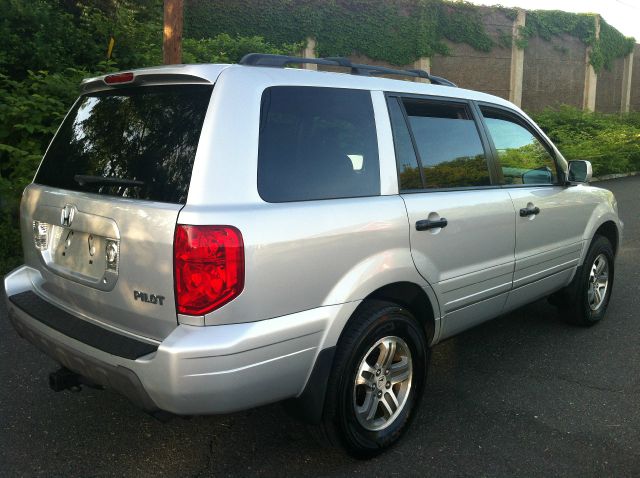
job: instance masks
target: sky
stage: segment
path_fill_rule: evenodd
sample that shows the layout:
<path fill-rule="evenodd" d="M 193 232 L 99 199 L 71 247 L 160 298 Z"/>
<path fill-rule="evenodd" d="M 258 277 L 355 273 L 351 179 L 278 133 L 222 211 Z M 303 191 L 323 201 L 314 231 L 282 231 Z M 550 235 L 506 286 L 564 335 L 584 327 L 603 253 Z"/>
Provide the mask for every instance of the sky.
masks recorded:
<path fill-rule="evenodd" d="M 509 7 L 519 7 L 531 10 L 540 9 L 587 13 L 598 13 L 609 23 L 625 35 L 634 37 L 640 43 L 640 0 L 502 0 L 498 1 L 488 0 L 467 0 L 474 4 L 485 5 L 501 5 Z"/>

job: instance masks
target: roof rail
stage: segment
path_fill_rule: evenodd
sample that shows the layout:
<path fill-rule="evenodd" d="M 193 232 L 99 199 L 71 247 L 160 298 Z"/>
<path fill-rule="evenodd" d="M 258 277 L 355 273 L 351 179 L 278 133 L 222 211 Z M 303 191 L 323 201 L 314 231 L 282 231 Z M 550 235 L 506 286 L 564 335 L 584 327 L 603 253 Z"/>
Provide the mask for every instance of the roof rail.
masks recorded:
<path fill-rule="evenodd" d="M 379 66 L 353 63 L 347 58 L 341 57 L 315 58 L 304 58 L 291 56 L 271 54 L 249 53 L 240 60 L 239 64 L 247 66 L 257 66 L 279 68 L 283 68 L 288 65 L 297 64 L 311 64 L 342 67 L 350 69 L 351 74 L 364 76 L 387 75 L 393 75 L 424 78 L 429 80 L 432 84 L 455 87 L 457 86 L 452 82 L 443 78 L 430 74 L 424 70 L 415 69 L 407 70 L 396 69 Z"/>

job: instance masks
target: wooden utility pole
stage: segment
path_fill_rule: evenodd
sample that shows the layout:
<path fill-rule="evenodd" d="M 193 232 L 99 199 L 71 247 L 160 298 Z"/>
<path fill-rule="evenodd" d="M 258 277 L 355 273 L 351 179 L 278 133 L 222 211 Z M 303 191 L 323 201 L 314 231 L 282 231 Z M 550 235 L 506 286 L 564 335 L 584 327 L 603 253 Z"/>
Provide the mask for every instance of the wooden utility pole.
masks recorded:
<path fill-rule="evenodd" d="M 181 46 L 183 27 L 183 14 L 184 0 L 164 0 L 164 17 L 163 40 L 163 64 L 180 64 L 182 60 L 182 51 Z"/>

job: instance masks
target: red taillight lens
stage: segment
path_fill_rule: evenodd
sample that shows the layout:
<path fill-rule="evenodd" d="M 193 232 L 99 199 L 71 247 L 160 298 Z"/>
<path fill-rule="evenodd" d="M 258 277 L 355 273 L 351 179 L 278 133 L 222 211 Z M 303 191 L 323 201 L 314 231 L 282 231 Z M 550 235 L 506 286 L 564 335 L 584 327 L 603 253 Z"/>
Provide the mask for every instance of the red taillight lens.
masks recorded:
<path fill-rule="evenodd" d="M 189 315 L 202 315 L 212 311 L 231 301 L 241 293 L 244 283 L 244 248 L 241 232 L 232 226 L 209 226 L 177 225 L 174 240 L 174 273 L 176 297 L 178 313 Z"/>
<path fill-rule="evenodd" d="M 115 84 L 128 83 L 134 81 L 134 74 L 131 72 L 127 72 L 121 73 L 116 74 L 108 75 L 103 79 L 106 84 Z"/>

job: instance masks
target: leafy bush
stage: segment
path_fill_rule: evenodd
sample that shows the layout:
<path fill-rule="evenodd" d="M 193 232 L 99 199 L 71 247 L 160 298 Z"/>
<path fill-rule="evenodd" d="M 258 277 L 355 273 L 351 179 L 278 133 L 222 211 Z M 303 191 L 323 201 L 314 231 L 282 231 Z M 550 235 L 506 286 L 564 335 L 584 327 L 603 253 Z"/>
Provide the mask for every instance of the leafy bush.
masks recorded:
<path fill-rule="evenodd" d="M 634 113 L 622 115 L 585 112 L 569 106 L 563 106 L 557 109 L 547 109 L 540 113 L 533 115 L 535 120 L 561 151 L 567 160 L 578 159 L 588 160 L 592 162 L 595 176 L 640 170 L 640 113 Z"/>
<path fill-rule="evenodd" d="M 0 36 L 3 40 L 0 56 L 0 71 L 14 79 L 25 79 L 28 71 L 64 72 L 67 68 L 83 68 L 94 72 L 98 65 L 105 60 L 109 40 L 113 35 L 115 42 L 112 58 L 121 69 L 157 64 L 161 61 L 163 0 L 86 0 L 81 2 L 72 0 L 0 0 Z"/>
<path fill-rule="evenodd" d="M 195 39 L 189 38 L 183 39 L 183 63 L 236 63 L 245 55 L 253 52 L 279 54 L 299 54 L 304 47 L 303 43 L 285 44 L 278 46 L 266 42 L 263 38 L 258 36 L 248 37 L 232 37 L 226 33 L 222 33 L 212 38 Z"/>

